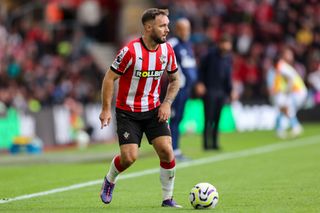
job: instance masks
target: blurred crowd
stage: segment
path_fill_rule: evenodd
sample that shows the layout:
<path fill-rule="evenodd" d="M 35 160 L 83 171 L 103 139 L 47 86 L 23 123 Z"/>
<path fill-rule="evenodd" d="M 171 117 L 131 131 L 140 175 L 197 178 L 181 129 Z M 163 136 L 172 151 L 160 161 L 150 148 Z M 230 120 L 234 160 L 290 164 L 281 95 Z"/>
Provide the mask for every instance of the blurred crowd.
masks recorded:
<path fill-rule="evenodd" d="M 116 42 L 117 34 L 115 28 L 117 15 L 120 7 L 119 1 L 100 0 L 96 1 L 73 0 L 66 1 L 54 0 L 31 12 L 31 16 L 18 16 L 14 18 L 10 15 L 0 14 L 0 102 L 23 109 L 27 108 L 37 110 L 40 106 L 58 104 L 62 103 L 69 97 L 83 103 L 99 101 L 99 93 L 103 72 L 96 66 L 92 56 L 88 54 L 87 47 L 92 38 L 106 42 Z M 296 61 L 295 66 L 313 93 L 317 95 L 320 102 L 320 13 L 320 2 L 315 0 L 181 0 L 154 0 L 155 6 L 169 8 L 170 12 L 171 24 L 179 17 L 187 17 L 192 23 L 192 41 L 195 45 L 195 53 L 198 59 L 205 53 L 209 45 L 218 40 L 221 35 L 226 33 L 232 36 L 234 57 L 233 64 L 233 73 L 234 87 L 242 101 L 247 102 L 267 101 L 268 94 L 265 84 L 265 74 L 272 64 L 273 59 L 284 45 L 290 46 L 294 50 Z M 87 9 L 81 4 L 85 2 L 99 2 L 99 7 L 106 6 L 109 10 L 109 17 L 102 13 L 97 19 L 97 12 L 87 12 L 95 6 L 90 4 Z M 98 39 L 99 35 L 110 36 L 106 39 Z M 94 28 L 96 24 L 100 24 L 101 28 Z"/>
<path fill-rule="evenodd" d="M 38 111 L 43 106 L 49 106 L 57 104 L 63 104 L 66 100 L 71 99 L 84 103 L 97 102 L 100 98 L 99 94 L 103 71 L 97 67 L 93 58 L 88 51 L 88 45 L 93 41 L 109 42 L 113 34 L 108 31 L 113 27 L 107 23 L 103 8 L 112 5 L 112 1 L 103 0 L 99 1 L 79 1 L 72 0 L 62 1 L 58 0 L 46 1 L 37 0 L 35 1 L 26 1 L 22 4 L 7 1 L 8 5 L 14 7 L 0 14 L 0 104 L 8 106 L 13 106 L 22 110 Z"/>
<path fill-rule="evenodd" d="M 294 51 L 296 60 L 294 65 L 309 87 L 312 94 L 320 94 L 319 85 L 320 83 L 319 78 L 309 77 L 314 75 L 319 77 L 320 71 L 320 1 L 316 0 L 203 0 L 177 0 L 173 1 L 167 0 L 156 0 L 156 4 L 161 7 L 170 9 L 171 18 L 171 22 L 180 17 L 186 17 L 192 22 L 192 40 L 195 45 L 196 56 L 200 58 L 206 51 L 210 43 L 216 42 L 222 34 L 228 34 L 232 36 L 234 56 L 233 63 L 233 75 L 234 87 L 240 98 L 243 102 L 248 102 L 267 101 L 268 96 L 265 81 L 266 72 L 272 65 L 272 61 L 277 55 L 283 46 L 290 46 Z"/>

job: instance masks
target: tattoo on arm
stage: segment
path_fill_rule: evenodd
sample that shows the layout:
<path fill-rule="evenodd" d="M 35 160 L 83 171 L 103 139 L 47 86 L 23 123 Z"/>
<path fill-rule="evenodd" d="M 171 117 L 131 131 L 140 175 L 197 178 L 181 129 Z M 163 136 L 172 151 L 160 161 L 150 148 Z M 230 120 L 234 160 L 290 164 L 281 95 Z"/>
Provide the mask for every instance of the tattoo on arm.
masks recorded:
<path fill-rule="evenodd" d="M 169 82 L 166 95 L 164 101 L 165 102 L 169 103 L 171 105 L 175 98 L 179 90 L 180 85 L 179 76 L 178 72 L 171 74 L 168 75 L 168 78 Z"/>

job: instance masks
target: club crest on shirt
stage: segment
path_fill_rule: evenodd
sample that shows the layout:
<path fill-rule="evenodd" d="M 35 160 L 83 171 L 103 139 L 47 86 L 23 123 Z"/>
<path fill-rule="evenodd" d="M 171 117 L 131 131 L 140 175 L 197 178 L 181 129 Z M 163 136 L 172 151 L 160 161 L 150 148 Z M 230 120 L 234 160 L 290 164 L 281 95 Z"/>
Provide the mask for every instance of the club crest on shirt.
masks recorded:
<path fill-rule="evenodd" d="M 159 58 L 161 63 L 161 64 L 165 64 L 166 62 L 166 56 L 162 54 Z"/>

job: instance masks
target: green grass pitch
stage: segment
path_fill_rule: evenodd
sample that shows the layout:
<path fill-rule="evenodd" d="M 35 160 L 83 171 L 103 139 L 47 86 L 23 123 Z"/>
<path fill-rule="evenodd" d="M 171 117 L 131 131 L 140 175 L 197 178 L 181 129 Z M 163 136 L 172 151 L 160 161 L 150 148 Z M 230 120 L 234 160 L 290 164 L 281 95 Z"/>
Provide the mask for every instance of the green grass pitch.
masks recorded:
<path fill-rule="evenodd" d="M 101 183 L 72 190 L 5 203 L 0 203 L 0 212 L 131 212 L 182 212 L 199 211 L 193 209 L 188 200 L 189 192 L 194 184 L 201 182 L 210 182 L 217 188 L 220 196 L 217 208 L 208 211 L 216 212 L 271 213 L 301 212 L 312 213 L 320 212 L 320 124 L 304 124 L 305 131 L 303 136 L 293 140 L 278 140 L 271 131 L 261 131 L 241 133 L 230 133 L 221 135 L 221 151 L 202 151 L 201 136 L 197 135 L 183 135 L 181 147 L 185 154 L 189 156 L 194 160 L 188 165 L 178 164 L 175 184 L 174 199 L 185 208 L 181 209 L 170 209 L 160 207 L 161 197 L 159 174 L 155 172 L 137 177 L 125 178 L 130 174 L 147 170 L 158 168 L 159 162 L 151 146 L 144 141 L 140 150 L 140 157 L 134 165 L 124 172 L 124 178 L 119 180 L 115 188 L 113 200 L 110 205 L 105 205 L 100 201 L 99 194 Z M 118 149 L 117 144 L 100 144 L 91 146 L 86 150 L 70 150 L 43 154 L 37 162 L 24 162 L 20 164 L 9 163 L 5 165 L 1 161 L 13 159 L 7 156 L 0 156 L 0 201 L 21 196 L 101 179 L 101 182 L 109 166 L 110 158 Z M 72 157 L 79 157 L 89 155 L 103 156 L 94 160 L 86 161 L 64 162 L 60 160 Z M 49 159 L 59 159 L 59 163 L 45 163 Z M 198 165 L 192 164 L 199 159 L 205 159 L 204 163 L 199 161 Z"/>

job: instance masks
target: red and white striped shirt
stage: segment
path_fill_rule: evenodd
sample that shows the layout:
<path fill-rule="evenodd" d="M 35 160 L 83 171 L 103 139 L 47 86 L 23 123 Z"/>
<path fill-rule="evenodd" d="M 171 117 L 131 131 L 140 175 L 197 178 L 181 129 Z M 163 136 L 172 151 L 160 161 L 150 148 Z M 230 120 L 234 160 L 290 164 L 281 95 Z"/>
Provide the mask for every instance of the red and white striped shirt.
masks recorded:
<path fill-rule="evenodd" d="M 161 77 L 164 71 L 167 71 L 169 74 L 177 71 L 177 65 L 175 55 L 172 47 L 167 43 L 160 44 L 156 50 L 148 50 L 143 42 L 141 37 L 130 42 L 120 50 L 116 58 L 111 65 L 111 70 L 120 75 L 117 100 L 116 103 L 116 107 L 125 110 L 135 112 L 142 112 L 149 111 L 159 106 L 160 102 L 159 98 L 161 89 L 160 82 Z"/>

